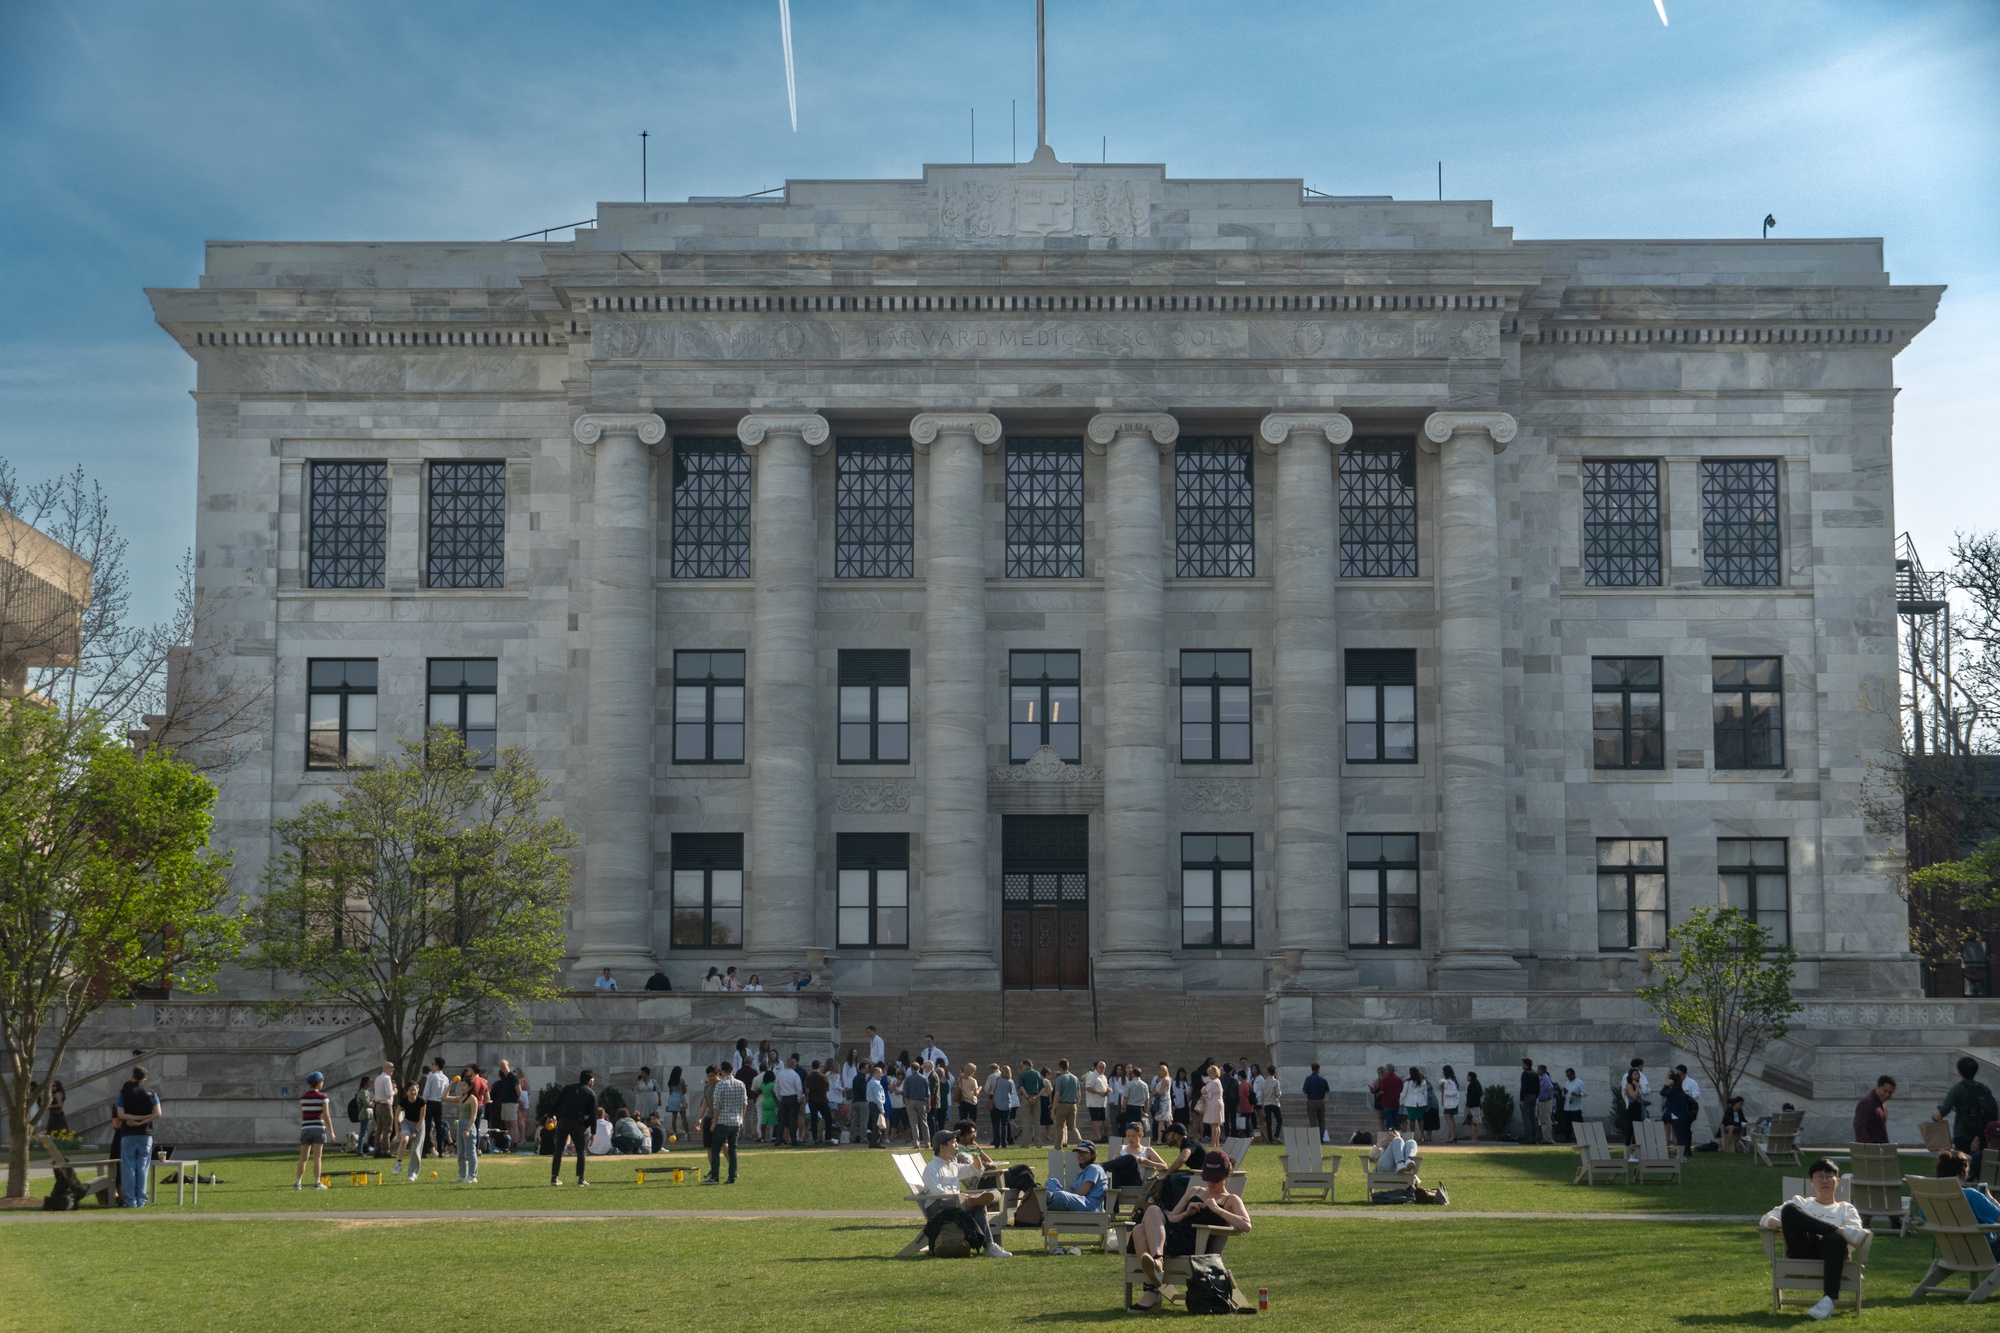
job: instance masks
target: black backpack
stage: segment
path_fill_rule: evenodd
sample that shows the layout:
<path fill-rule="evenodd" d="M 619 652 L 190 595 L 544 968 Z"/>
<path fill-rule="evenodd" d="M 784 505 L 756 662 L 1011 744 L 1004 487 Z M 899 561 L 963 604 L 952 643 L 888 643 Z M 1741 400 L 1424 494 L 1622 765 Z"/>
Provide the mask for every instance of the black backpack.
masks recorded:
<path fill-rule="evenodd" d="M 1113 1158 L 1106 1169 L 1111 1185 L 1121 1188 L 1136 1186 L 1142 1183 L 1141 1169 L 1138 1159 L 1128 1155 Z"/>
<path fill-rule="evenodd" d="M 359 1123 L 360 1118 L 358 1096 L 351 1096 L 346 1108 L 346 1116 L 350 1123 Z"/>
<path fill-rule="evenodd" d="M 1975 1133 L 1983 1133 L 1986 1127 L 2000 1117 L 2000 1104 L 1996 1103 L 1995 1095 L 1983 1082 L 1973 1081 L 1971 1091 L 1974 1113 Z"/>
<path fill-rule="evenodd" d="M 1184 1288 L 1184 1302 L 1186 1311 L 1191 1314 L 1228 1314 L 1236 1312 L 1235 1285 L 1232 1276 L 1218 1255 L 1205 1254 L 1189 1256 L 1189 1277 Z"/>

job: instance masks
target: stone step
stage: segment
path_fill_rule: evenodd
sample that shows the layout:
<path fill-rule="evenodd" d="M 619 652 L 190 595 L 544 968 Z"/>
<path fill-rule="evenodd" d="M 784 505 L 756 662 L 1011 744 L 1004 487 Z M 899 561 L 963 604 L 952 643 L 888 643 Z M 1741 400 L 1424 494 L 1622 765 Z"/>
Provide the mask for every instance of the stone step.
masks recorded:
<path fill-rule="evenodd" d="M 1193 1067 L 1199 1060 L 1266 1063 L 1270 1055 L 1264 1040 L 1264 997 L 1260 994 L 1163 995 L 1126 992 L 1097 992 L 1095 1009 L 1088 991 L 1010 991 L 1002 992 L 939 992 L 897 996 L 841 995 L 840 1047 L 865 1049 L 869 1024 L 878 1028 L 890 1057 L 922 1049 L 931 1033 L 955 1064 L 1018 1063 L 1024 1059 L 1052 1065 L 1057 1058 L 1068 1058 L 1079 1069 L 1098 1059 Z"/>

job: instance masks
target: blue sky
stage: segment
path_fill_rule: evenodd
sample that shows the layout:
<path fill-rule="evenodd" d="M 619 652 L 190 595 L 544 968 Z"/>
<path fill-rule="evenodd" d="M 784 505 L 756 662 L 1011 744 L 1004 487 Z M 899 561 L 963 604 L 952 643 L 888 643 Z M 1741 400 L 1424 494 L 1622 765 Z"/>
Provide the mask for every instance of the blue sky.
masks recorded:
<path fill-rule="evenodd" d="M 1010 98 L 1032 147 L 1034 81 L 1032 0 L 793 0 L 799 132 L 788 125 L 775 0 L 537 3 L 0 0 L 0 375 L 0 452 L 31 478 L 81 463 L 107 485 L 132 546 L 136 598 L 164 605 L 174 563 L 192 540 L 195 469 L 192 365 L 152 323 L 143 287 L 194 285 L 205 239 L 491 239 L 592 216 L 597 201 L 639 196 L 638 131 L 650 130 L 653 197 L 747 192 L 801 177 L 916 176 L 924 162 L 966 160 L 968 108 L 978 111 L 980 160 L 1007 158 Z M 1440 158 L 1448 196 L 1488 198 L 1519 237 L 1753 236 L 1768 211 L 1784 236 L 1882 236 L 1895 281 L 1950 284 L 1940 319 L 1898 361 L 1898 520 L 1939 564 L 1953 531 L 2000 523 L 2000 139 L 2000 3 L 1669 0 L 1663 29 L 1649 0 L 1399 0 L 1395 3 L 1051 0 L 1050 139 L 1064 158 L 1164 162 L 1173 176 L 1298 176 L 1328 192 L 1434 196 Z"/>

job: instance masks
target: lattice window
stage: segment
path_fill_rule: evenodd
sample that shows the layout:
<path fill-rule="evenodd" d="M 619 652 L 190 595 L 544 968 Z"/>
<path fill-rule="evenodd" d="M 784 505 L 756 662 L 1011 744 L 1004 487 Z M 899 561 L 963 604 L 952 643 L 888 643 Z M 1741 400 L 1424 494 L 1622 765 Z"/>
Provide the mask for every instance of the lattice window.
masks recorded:
<path fill-rule="evenodd" d="M 1080 440 L 1031 438 L 1010 441 L 1006 457 L 1006 510 L 1007 576 L 1011 578 L 1074 578 L 1083 576 L 1083 461 Z"/>
<path fill-rule="evenodd" d="M 1009 905 L 1018 907 L 1059 905 L 1080 906 L 1088 900 L 1088 878 L 1085 872 L 1011 872 L 1003 874 L 1003 900 Z"/>
<path fill-rule="evenodd" d="M 1651 459 L 1585 460 L 1582 466 L 1584 578 L 1590 586 L 1657 586 L 1661 581 L 1658 461 Z"/>
<path fill-rule="evenodd" d="M 1249 437 L 1182 439 L 1175 453 L 1175 479 L 1178 577 L 1248 578 L 1254 575 L 1254 535 L 1252 449 Z"/>
<path fill-rule="evenodd" d="M 432 588 L 496 588 L 504 586 L 506 477 L 504 462 L 433 462 L 429 467 L 426 582 Z"/>
<path fill-rule="evenodd" d="M 1254 946 L 1253 878 L 1253 834 L 1185 834 L 1181 835 L 1183 948 L 1249 948 Z"/>
<path fill-rule="evenodd" d="M 1772 459 L 1709 459 L 1701 462 L 1703 525 L 1704 584 L 1710 586 L 1776 586 L 1781 583 L 1778 487 L 1778 462 Z"/>
<path fill-rule="evenodd" d="M 1417 571 L 1416 463 L 1414 442 L 1401 438 L 1357 437 L 1340 454 L 1341 577 L 1416 577 Z"/>
<path fill-rule="evenodd" d="M 739 442 L 725 437 L 691 437 L 677 440 L 674 446 L 672 571 L 675 578 L 748 578 L 750 551 L 750 463 Z"/>
<path fill-rule="evenodd" d="M 914 493 L 912 448 L 908 439 L 863 439 L 841 442 L 836 460 L 836 578 L 905 578 L 913 576 Z"/>
<path fill-rule="evenodd" d="M 315 588 L 383 588 L 385 579 L 387 476 L 386 464 L 365 462 L 315 462 L 311 465 L 308 585 Z"/>

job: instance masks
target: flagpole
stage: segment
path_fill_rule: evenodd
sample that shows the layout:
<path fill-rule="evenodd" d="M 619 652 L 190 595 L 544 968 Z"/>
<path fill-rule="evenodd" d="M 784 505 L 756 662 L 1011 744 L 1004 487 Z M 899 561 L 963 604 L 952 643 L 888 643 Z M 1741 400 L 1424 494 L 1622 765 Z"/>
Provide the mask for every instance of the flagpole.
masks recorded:
<path fill-rule="evenodd" d="M 1037 117 L 1038 151 L 1047 145 L 1045 51 L 1045 0 L 1037 0 L 1036 10 L 1037 30 Z"/>

